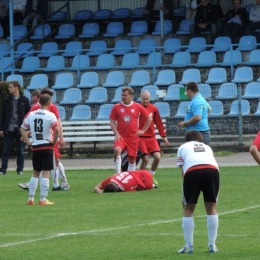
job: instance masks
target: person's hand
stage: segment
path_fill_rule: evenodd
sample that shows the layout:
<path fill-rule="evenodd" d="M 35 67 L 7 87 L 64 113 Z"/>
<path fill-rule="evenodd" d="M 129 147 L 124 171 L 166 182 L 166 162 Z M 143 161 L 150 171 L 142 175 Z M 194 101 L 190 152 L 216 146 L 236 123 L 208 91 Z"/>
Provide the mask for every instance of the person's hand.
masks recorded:
<path fill-rule="evenodd" d="M 145 133 L 145 131 L 143 130 L 138 130 L 136 133 L 137 136 L 139 136 Z"/>
<path fill-rule="evenodd" d="M 4 137 L 4 132 L 2 131 L 0 131 L 0 136 L 3 137 Z"/>
<path fill-rule="evenodd" d="M 206 23 L 200 23 L 199 26 L 200 28 L 205 29 L 207 25 Z"/>
<path fill-rule="evenodd" d="M 122 140 L 124 139 L 118 134 L 116 134 L 114 141 L 115 142 Z"/>
<path fill-rule="evenodd" d="M 182 128 L 185 128 L 185 121 L 181 121 L 183 122 L 178 123 L 178 126 Z"/>
<path fill-rule="evenodd" d="M 53 141 L 55 140 L 49 139 L 46 140 L 48 141 L 52 144 L 54 145 L 56 142 Z"/>
<path fill-rule="evenodd" d="M 149 10 L 145 10 L 144 14 L 148 14 L 149 12 Z"/>
<path fill-rule="evenodd" d="M 169 142 L 167 138 L 165 136 L 163 139 L 166 146 L 169 146 Z"/>
<path fill-rule="evenodd" d="M 164 12 L 165 16 L 169 11 L 170 10 L 165 10 Z"/>
<path fill-rule="evenodd" d="M 64 147 L 66 144 L 65 140 L 62 138 L 60 138 L 59 142 L 59 146 L 62 147 Z"/>
<path fill-rule="evenodd" d="M 31 12 L 31 14 L 30 12 L 31 16 L 36 16 L 36 12 Z"/>

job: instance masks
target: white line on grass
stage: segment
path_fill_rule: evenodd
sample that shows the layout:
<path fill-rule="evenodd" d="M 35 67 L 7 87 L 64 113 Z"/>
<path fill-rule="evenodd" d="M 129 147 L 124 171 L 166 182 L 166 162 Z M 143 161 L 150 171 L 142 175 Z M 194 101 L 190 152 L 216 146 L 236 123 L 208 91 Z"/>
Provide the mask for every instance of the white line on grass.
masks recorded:
<path fill-rule="evenodd" d="M 183 219 L 181 218 L 175 218 L 177 219 L 158 221 L 149 223 L 134 225 L 136 226 L 126 226 L 103 229 L 76 232 L 66 233 L 58 233 L 48 236 L 41 238 L 28 240 L 26 241 L 22 241 L 10 243 L 0 244 L 0 248 L 13 246 L 40 241 L 56 238 L 63 236 L 75 235 L 84 234 L 89 234 L 93 233 L 110 231 L 128 229 L 146 226 L 153 225 L 171 223 L 175 222 L 180 221 Z M 220 215 L 224 215 L 236 213 L 258 208 L 260 207 L 260 205 L 255 205 L 257 206 L 253 206 L 245 208 L 230 211 L 219 213 L 217 214 Z M 196 218 L 202 218 L 206 216 L 204 215 L 199 215 L 201 216 L 196 216 Z M 5 234 L 1 234 L 2 237 Z"/>

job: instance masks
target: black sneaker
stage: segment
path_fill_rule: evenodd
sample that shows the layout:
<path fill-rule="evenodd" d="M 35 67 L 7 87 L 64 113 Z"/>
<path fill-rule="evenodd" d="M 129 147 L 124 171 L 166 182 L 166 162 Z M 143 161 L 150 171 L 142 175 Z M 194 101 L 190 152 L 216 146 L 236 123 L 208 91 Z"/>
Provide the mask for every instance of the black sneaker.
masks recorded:
<path fill-rule="evenodd" d="M 52 189 L 52 191 L 61 191 L 63 189 L 59 186 L 55 188 L 54 186 Z"/>

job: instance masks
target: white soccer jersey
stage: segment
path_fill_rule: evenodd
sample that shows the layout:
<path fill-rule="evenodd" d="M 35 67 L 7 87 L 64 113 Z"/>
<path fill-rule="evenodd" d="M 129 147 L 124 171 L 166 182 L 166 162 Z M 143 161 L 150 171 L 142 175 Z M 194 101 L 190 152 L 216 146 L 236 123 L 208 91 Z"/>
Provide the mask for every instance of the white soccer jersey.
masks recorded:
<path fill-rule="evenodd" d="M 216 161 L 214 157 L 212 149 L 207 145 L 206 144 L 195 141 L 190 141 L 180 146 L 177 153 L 177 165 L 179 166 L 183 165 L 183 173 L 185 174 L 188 169 L 194 166 L 199 165 L 207 164 L 208 165 L 212 165 L 218 168 L 217 162 Z"/>
<path fill-rule="evenodd" d="M 32 146 L 43 144 L 47 144 L 49 143 L 48 139 L 52 139 L 52 128 L 58 125 L 57 119 L 53 113 L 46 110 L 39 109 L 36 111 L 31 112 L 27 118 L 26 118 L 21 127 L 25 129 L 31 130 L 31 135 L 33 142 Z"/>

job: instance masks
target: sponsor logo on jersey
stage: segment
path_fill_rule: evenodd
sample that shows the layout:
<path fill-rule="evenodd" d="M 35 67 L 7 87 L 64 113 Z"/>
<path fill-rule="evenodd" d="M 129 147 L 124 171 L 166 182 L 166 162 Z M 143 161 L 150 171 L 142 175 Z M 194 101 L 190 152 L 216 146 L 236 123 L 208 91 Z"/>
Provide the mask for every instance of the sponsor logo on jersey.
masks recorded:
<path fill-rule="evenodd" d="M 131 109 L 131 113 L 134 113 L 136 111 L 133 109 Z"/>
<path fill-rule="evenodd" d="M 125 123 L 126 122 L 130 122 L 131 121 L 131 117 L 128 115 L 127 114 L 124 118 Z"/>

